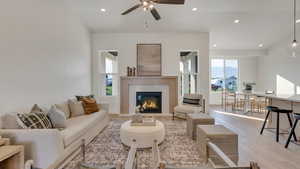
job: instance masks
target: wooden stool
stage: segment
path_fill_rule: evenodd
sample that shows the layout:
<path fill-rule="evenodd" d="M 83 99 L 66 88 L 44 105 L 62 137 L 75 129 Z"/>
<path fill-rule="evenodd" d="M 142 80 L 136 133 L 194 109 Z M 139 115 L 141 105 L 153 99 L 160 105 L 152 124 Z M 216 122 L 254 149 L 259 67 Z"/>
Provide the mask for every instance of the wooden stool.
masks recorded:
<path fill-rule="evenodd" d="M 207 159 L 206 155 L 208 151 L 210 155 L 210 159 L 214 161 L 212 162 L 218 165 L 224 165 L 224 162 L 221 160 L 219 158 L 215 153 L 215 152 L 211 150 L 207 150 L 207 140 L 208 140 L 218 146 L 231 160 L 237 164 L 238 162 L 239 157 L 238 152 L 238 135 L 225 127 L 222 125 L 198 125 L 197 128 L 197 142 L 200 152 L 201 157 Z"/>
<path fill-rule="evenodd" d="M 189 137 L 194 140 L 196 139 L 196 135 L 197 125 L 213 125 L 215 124 L 215 120 L 210 115 L 202 113 L 196 113 L 194 114 L 188 114 L 187 117 L 187 133 L 188 137 Z"/>

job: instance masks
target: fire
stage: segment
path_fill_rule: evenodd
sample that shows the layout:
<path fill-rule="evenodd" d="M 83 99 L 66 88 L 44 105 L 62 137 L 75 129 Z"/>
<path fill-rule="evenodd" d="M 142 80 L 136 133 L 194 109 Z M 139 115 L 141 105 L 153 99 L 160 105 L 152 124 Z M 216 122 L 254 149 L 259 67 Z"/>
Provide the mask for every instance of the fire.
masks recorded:
<path fill-rule="evenodd" d="M 157 105 L 155 101 L 151 100 L 146 100 L 142 106 L 144 109 L 152 109 L 157 108 Z"/>

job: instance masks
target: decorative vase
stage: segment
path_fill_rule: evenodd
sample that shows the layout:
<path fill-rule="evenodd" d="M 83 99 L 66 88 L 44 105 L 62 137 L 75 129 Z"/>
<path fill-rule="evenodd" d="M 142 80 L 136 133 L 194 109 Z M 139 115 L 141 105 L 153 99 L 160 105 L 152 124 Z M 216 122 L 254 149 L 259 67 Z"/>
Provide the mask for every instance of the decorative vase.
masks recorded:
<path fill-rule="evenodd" d="M 130 76 L 130 68 L 131 67 L 127 66 L 127 76 Z"/>
<path fill-rule="evenodd" d="M 136 68 L 135 67 L 131 68 L 133 69 L 133 73 L 132 76 L 136 76 Z"/>

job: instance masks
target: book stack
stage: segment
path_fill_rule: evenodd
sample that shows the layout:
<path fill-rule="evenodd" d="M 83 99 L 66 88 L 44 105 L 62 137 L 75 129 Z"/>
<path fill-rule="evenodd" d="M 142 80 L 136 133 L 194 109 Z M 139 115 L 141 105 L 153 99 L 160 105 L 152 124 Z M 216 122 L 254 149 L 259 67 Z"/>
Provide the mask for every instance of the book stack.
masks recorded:
<path fill-rule="evenodd" d="M 132 121 L 131 123 L 131 126 L 156 126 L 156 120 L 152 118 L 143 118 L 141 122 L 136 122 Z"/>

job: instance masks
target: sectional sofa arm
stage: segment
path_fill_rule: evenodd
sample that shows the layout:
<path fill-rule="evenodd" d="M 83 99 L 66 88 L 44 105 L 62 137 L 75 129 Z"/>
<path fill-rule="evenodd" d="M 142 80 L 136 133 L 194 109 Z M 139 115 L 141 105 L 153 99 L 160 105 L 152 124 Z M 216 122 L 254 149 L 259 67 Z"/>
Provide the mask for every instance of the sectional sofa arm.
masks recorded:
<path fill-rule="evenodd" d="M 24 145 L 25 149 L 25 160 L 30 160 L 30 159 L 34 160 L 34 166 L 40 168 L 48 168 L 52 163 L 58 159 L 60 155 L 64 152 L 63 138 L 59 130 L 55 129 L 0 129 L 0 135 L 11 139 L 12 144 Z"/>

